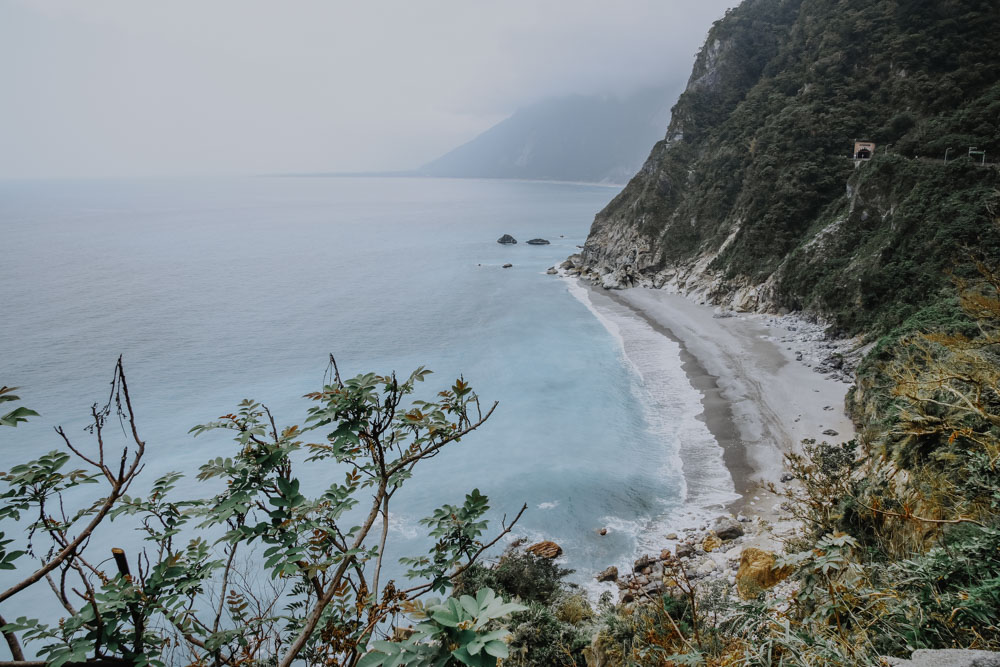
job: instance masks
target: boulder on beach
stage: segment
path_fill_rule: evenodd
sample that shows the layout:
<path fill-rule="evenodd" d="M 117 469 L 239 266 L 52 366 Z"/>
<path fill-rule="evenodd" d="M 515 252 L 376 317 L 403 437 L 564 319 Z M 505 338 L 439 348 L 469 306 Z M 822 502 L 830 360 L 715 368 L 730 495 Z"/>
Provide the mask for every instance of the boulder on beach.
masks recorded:
<path fill-rule="evenodd" d="M 596 575 L 597 581 L 602 582 L 617 581 L 619 574 L 616 566 L 610 566 Z"/>
<path fill-rule="evenodd" d="M 705 539 L 702 546 L 706 552 L 710 552 L 721 547 L 722 541 L 717 535 L 713 534 L 709 534 Z"/>
<path fill-rule="evenodd" d="M 675 554 L 678 559 L 690 557 L 694 555 L 695 550 L 693 546 L 689 544 L 685 543 L 681 543 L 676 546 L 675 550 Z"/>
<path fill-rule="evenodd" d="M 517 240 L 509 234 L 505 234 L 497 240 L 497 243 L 504 244 L 516 244 Z"/>
<path fill-rule="evenodd" d="M 774 553 L 751 547 L 743 550 L 740 561 L 740 565 L 736 575 L 736 584 L 740 597 L 744 599 L 752 599 L 761 591 L 772 587 L 789 576 L 793 571 L 792 567 L 777 568 Z"/>
<path fill-rule="evenodd" d="M 527 243 L 531 245 L 547 245 L 551 243 L 547 240 L 539 238 L 535 238 L 528 241 Z"/>
<path fill-rule="evenodd" d="M 716 519 L 714 526 L 714 531 L 717 536 L 724 541 L 735 539 L 744 535 L 744 528 L 736 521 L 732 517 L 723 516 Z"/>
<path fill-rule="evenodd" d="M 527 547 L 526 551 L 541 558 L 554 559 L 561 555 L 563 552 L 562 548 L 557 544 L 551 541 L 543 541 Z"/>
<path fill-rule="evenodd" d="M 633 568 L 634 572 L 640 572 L 656 563 L 658 561 L 655 557 L 648 555 L 644 555 L 637 559 L 634 563 Z"/>

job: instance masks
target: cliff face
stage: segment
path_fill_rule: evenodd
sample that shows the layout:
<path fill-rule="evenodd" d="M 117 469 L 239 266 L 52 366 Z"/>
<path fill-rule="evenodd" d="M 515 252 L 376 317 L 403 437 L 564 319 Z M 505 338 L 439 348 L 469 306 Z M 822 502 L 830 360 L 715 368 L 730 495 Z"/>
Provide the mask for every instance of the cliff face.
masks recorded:
<path fill-rule="evenodd" d="M 990 0 L 926 2 L 915 0 L 748 0 L 714 25 L 696 61 L 687 88 L 675 106 L 668 131 L 628 186 L 596 217 L 582 254 L 586 273 L 608 288 L 649 285 L 698 295 L 710 301 L 745 310 L 808 310 L 825 316 L 846 332 L 891 328 L 937 297 L 949 283 L 945 274 L 967 250 L 1000 257 L 1000 236 L 989 220 L 998 182 L 996 168 L 974 166 L 967 156 L 969 146 L 1000 154 L 1000 6 Z M 851 159 L 855 139 L 877 142 L 875 160 L 857 163 Z"/>

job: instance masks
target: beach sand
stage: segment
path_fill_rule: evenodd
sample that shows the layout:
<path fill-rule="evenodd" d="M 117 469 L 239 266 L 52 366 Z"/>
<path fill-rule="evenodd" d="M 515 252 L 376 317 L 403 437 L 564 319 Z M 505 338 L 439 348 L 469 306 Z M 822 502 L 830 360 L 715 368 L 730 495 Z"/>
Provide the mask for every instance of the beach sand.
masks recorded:
<path fill-rule="evenodd" d="M 766 490 L 769 483 L 782 487 L 783 453 L 799 450 L 803 438 L 841 442 L 854 437 L 854 428 L 843 407 L 849 384 L 817 372 L 796 358 L 796 353 L 815 342 L 795 339 L 797 319 L 745 314 L 719 317 L 715 308 L 696 303 L 681 295 L 646 288 L 612 291 L 589 287 L 589 295 L 596 308 L 613 309 L 626 308 L 683 347 L 682 362 L 692 385 L 703 393 L 703 421 L 724 449 L 724 461 L 742 498 L 729 509 L 775 521 L 783 519 L 777 509 L 781 499 Z M 822 434 L 829 428 L 837 432 L 836 436 Z"/>

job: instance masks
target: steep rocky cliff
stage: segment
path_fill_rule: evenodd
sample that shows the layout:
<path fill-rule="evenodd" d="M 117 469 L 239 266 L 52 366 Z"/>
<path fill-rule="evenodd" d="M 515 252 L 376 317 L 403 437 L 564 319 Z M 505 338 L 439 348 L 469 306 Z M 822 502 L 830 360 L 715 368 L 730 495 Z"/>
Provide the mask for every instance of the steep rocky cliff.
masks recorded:
<path fill-rule="evenodd" d="M 695 294 L 710 301 L 745 310 L 808 310 L 824 316 L 845 332 L 889 329 L 939 297 L 950 284 L 947 274 L 968 251 L 1000 257 L 1000 240 L 990 214 L 999 181 L 996 167 L 975 165 L 983 156 L 968 157 L 969 146 L 986 150 L 987 163 L 1000 154 L 1000 6 L 994 0 L 748 0 L 714 25 L 694 65 L 688 85 L 675 106 L 668 131 L 628 186 L 596 217 L 582 253 L 586 273 L 608 288 L 642 284 Z M 852 160 L 855 139 L 877 142 L 875 159 L 861 162 Z"/>

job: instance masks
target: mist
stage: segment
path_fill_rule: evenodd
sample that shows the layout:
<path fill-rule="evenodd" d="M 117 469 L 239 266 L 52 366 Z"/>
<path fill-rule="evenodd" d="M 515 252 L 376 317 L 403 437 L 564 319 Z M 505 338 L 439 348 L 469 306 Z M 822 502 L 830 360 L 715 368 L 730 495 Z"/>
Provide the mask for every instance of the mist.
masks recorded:
<path fill-rule="evenodd" d="M 580 2 L 514 0 L 497 4 L 446 0 L 355 3 L 306 0 L 278 3 L 253 0 L 154 3 L 131 0 L 0 0 L 0 177 L 85 177 L 410 169 L 440 155 L 480 133 L 524 105 L 567 94 L 623 94 L 647 85 L 682 85 L 710 24 L 737 0 Z"/>

